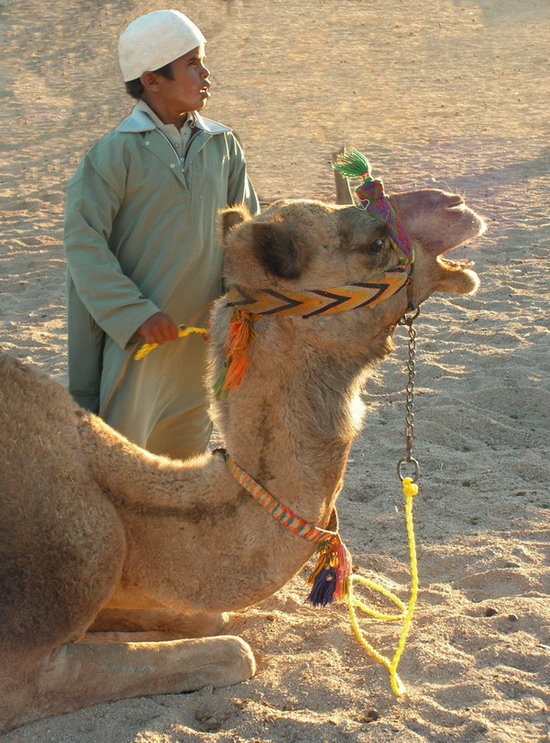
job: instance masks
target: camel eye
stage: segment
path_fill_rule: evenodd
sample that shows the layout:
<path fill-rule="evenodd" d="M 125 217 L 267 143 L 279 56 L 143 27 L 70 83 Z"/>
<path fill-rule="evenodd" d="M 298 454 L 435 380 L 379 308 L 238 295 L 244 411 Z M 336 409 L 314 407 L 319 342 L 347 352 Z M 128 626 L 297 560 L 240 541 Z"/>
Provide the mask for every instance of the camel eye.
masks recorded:
<path fill-rule="evenodd" d="M 381 239 L 379 239 L 374 242 L 368 245 L 368 252 L 373 254 L 377 254 L 381 252 L 385 247 L 385 241 Z"/>
<path fill-rule="evenodd" d="M 363 255 L 366 260 L 371 262 L 373 261 L 380 262 L 384 257 L 388 244 L 388 239 L 385 237 L 381 237 L 371 242 L 364 242 L 357 245 L 354 249 Z"/>

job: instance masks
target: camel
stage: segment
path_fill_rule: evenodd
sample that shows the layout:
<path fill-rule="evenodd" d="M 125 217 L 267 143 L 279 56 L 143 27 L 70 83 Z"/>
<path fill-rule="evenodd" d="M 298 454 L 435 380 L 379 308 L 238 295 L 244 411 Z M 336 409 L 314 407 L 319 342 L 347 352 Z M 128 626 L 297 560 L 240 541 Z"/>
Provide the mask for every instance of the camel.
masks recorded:
<path fill-rule="evenodd" d="M 0 732 L 29 722 L 109 700 L 154 694 L 175 693 L 233 684 L 254 676 L 256 664 L 250 647 L 239 637 L 222 634 L 225 612 L 242 610 L 275 593 L 293 577 L 312 556 L 316 545 L 285 529 L 234 479 L 223 456 L 213 452 L 185 462 L 152 455 L 132 444 L 97 417 L 80 409 L 62 386 L 6 354 L 0 354 L 0 490 L 1 494 L 0 595 L 2 618 L 0 624 Z M 300 517 L 325 529 L 341 487 L 350 446 L 361 429 L 363 412 L 359 396 L 371 368 L 391 351 L 394 328 L 411 303 L 416 306 L 435 292 L 467 294 L 476 291 L 479 281 L 468 262 L 447 260 L 443 254 L 484 232 L 484 221 L 457 196 L 431 188 L 389 197 L 417 250 L 412 279 L 378 304 L 332 314 L 300 315 L 258 314 L 242 381 L 212 403 L 212 417 L 233 460 Z M 362 209 L 312 200 L 281 200 L 253 219 L 240 207 L 229 208 L 221 215 L 228 285 L 242 292 L 322 290 L 375 279 L 399 263 L 384 224 Z M 210 334 L 209 384 L 212 388 L 224 364 L 227 337 L 234 310 L 224 296 L 215 303 Z"/>

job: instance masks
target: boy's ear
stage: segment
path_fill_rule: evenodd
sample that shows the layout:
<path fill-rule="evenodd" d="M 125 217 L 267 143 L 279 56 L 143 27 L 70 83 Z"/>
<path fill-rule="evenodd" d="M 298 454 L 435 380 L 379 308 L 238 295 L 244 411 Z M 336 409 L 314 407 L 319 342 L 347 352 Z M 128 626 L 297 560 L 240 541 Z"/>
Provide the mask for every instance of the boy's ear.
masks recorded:
<path fill-rule="evenodd" d="M 258 222 L 252 224 L 253 252 L 266 271 L 277 277 L 288 279 L 295 279 L 299 277 L 306 263 L 306 252 L 293 237 L 292 233 L 283 222 Z"/>
<path fill-rule="evenodd" d="M 156 91 L 158 88 L 158 74 L 152 71 L 148 71 L 143 73 L 140 77 L 140 81 L 142 85 L 145 90 L 151 90 Z"/>
<path fill-rule="evenodd" d="M 251 216 L 247 206 L 243 204 L 238 206 L 229 207 L 221 212 L 221 220 L 222 237 L 224 242 L 230 230 L 237 225 L 249 220 Z"/>

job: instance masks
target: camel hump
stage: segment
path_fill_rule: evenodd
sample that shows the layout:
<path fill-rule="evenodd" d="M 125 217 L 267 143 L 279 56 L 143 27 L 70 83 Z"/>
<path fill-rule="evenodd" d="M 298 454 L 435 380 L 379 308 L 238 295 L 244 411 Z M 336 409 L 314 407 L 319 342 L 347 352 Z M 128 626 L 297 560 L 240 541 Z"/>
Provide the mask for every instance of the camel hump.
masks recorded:
<path fill-rule="evenodd" d="M 10 410 L 17 405 L 22 405 L 26 412 L 26 416 L 37 420 L 43 418 L 43 412 L 40 414 L 38 410 L 29 416 L 33 401 L 39 404 L 42 409 L 50 406 L 60 409 L 69 410 L 73 413 L 78 407 L 69 394 L 61 385 L 42 371 L 17 359 L 7 352 L 0 350 L 0 404 L 5 414 L 10 414 Z"/>
<path fill-rule="evenodd" d="M 70 396 L 59 384 L 7 354 L 0 353 L 0 530 L 0 594 L 2 605 L 2 621 L 0 625 L 0 654 L 19 648 L 47 647 L 76 638 L 82 633 L 111 591 L 113 582 L 120 572 L 124 548 L 124 536 L 115 510 L 92 477 L 82 450 L 78 429 L 79 409 Z"/>

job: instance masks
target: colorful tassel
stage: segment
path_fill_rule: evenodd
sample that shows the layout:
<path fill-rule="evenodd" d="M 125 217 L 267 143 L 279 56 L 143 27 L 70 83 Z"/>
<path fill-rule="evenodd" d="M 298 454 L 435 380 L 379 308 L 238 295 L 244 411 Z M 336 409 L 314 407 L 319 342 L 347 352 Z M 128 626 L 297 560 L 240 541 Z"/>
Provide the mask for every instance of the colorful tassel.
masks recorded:
<path fill-rule="evenodd" d="M 217 399 L 224 399 L 228 391 L 240 385 L 248 366 L 248 352 L 250 343 L 254 340 L 255 334 L 253 326 L 255 317 L 249 313 L 235 309 L 231 319 L 226 347 L 224 365 L 214 386 L 215 395 Z"/>
<path fill-rule="evenodd" d="M 401 264 L 405 265 L 414 261 L 414 250 L 409 237 L 398 215 L 385 194 L 382 180 L 371 177 L 370 164 L 364 155 L 353 148 L 352 150 L 339 156 L 332 167 L 346 178 L 360 177 L 364 182 L 355 189 L 355 194 L 365 209 L 375 218 L 387 224 L 389 237 L 392 245 L 401 258 Z"/>
<path fill-rule="evenodd" d="M 333 166 L 344 178 L 363 177 L 370 174 L 370 164 L 368 160 L 362 153 L 355 149 L 353 149 L 348 152 L 341 154 L 337 159 Z"/>
<path fill-rule="evenodd" d="M 333 602 L 336 586 L 336 569 L 330 568 L 323 568 L 317 575 L 307 601 L 314 606 L 325 606 Z"/>
<path fill-rule="evenodd" d="M 351 557 L 349 552 L 338 536 L 332 540 L 326 540 L 320 543 L 317 551 L 319 556 L 317 563 L 307 582 L 313 585 L 311 591 L 306 600 L 315 606 L 325 606 L 333 602 L 346 602 L 350 594 Z"/>

